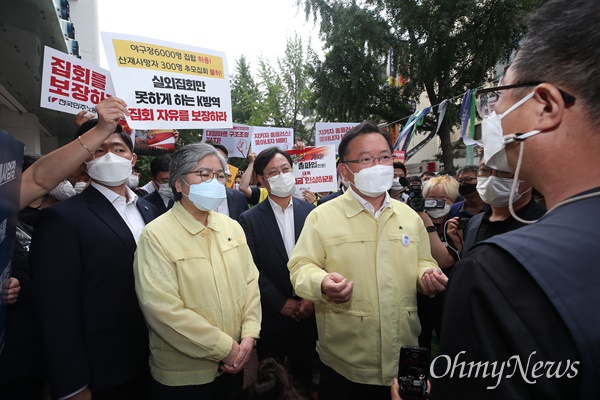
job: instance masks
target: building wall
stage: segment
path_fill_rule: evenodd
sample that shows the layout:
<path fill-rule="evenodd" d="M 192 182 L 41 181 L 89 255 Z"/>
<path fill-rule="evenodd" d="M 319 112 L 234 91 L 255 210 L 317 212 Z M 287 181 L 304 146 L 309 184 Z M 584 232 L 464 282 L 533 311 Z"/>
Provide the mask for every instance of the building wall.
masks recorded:
<path fill-rule="evenodd" d="M 79 51 L 81 58 L 97 65 L 101 64 L 99 55 L 102 50 L 100 42 L 98 18 L 98 9 L 97 0 L 70 0 L 70 5 L 71 21 L 74 23 L 76 38 L 79 43 Z"/>

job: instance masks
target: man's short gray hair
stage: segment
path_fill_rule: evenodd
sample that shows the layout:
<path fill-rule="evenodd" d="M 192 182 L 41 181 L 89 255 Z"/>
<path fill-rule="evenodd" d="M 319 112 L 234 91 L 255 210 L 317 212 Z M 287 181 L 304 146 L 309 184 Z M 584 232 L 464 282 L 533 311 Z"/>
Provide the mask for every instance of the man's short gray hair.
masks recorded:
<path fill-rule="evenodd" d="M 204 143 L 193 143 L 185 146 L 176 151 L 173 155 L 170 163 L 169 178 L 169 185 L 173 192 L 175 201 L 181 201 L 182 193 L 176 191 L 175 184 L 179 179 L 184 180 L 185 176 L 194 170 L 199 162 L 207 156 L 213 155 L 218 157 L 222 165 L 225 172 L 228 173 L 228 168 L 227 163 L 220 153 L 212 146 Z"/>
<path fill-rule="evenodd" d="M 600 114 L 596 109 L 600 101 L 600 33 L 598 29 L 600 25 L 600 0 L 550 0 L 528 18 L 527 25 L 528 30 L 524 42 L 510 68 L 515 78 L 513 83 L 538 82 L 546 82 L 554 85 L 577 98 L 577 102 L 583 105 L 590 119 L 600 125 Z M 517 94 L 523 96 L 531 91 L 531 88 L 517 89 Z"/>

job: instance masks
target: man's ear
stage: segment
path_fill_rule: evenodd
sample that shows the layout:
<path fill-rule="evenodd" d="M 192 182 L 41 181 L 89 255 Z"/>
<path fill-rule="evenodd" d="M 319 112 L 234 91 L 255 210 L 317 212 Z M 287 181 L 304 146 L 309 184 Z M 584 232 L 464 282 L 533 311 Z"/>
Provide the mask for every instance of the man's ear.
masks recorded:
<path fill-rule="evenodd" d="M 543 83 L 536 88 L 534 98 L 537 103 L 535 114 L 537 118 L 535 129 L 543 131 L 547 130 L 551 130 L 557 127 L 561 122 L 566 105 L 561 93 L 554 85 Z"/>
<path fill-rule="evenodd" d="M 270 189 L 270 186 L 267 179 L 265 179 L 262 175 L 256 174 L 257 180 L 261 183 L 262 187 L 264 187 L 268 189 Z"/>
<path fill-rule="evenodd" d="M 343 163 L 342 162 L 339 169 L 342 176 L 346 182 L 352 182 L 354 181 L 350 179 L 351 174 L 352 175 L 348 169 L 348 168 L 347 164 Z"/>
<path fill-rule="evenodd" d="M 135 166 L 137 159 L 137 155 L 136 153 L 132 153 L 132 166 Z"/>

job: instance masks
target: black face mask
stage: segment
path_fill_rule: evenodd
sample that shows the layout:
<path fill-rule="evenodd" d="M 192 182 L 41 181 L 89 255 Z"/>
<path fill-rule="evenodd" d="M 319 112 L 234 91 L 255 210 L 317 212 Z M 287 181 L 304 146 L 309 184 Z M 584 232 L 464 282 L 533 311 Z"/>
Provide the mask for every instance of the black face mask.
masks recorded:
<path fill-rule="evenodd" d="M 460 183 L 459 188 L 459 194 L 462 196 L 467 196 L 475 192 L 476 192 L 476 190 L 477 184 Z"/>

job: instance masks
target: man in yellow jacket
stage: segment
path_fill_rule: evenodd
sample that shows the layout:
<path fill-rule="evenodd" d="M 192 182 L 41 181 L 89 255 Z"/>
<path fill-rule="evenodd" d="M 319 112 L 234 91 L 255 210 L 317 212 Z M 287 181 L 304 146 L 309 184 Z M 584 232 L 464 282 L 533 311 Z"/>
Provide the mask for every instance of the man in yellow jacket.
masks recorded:
<path fill-rule="evenodd" d="M 343 164 L 340 172 L 351 185 L 345 194 L 317 208 L 310 213 L 288 264 L 295 292 L 301 297 L 314 301 L 318 331 L 317 349 L 322 363 L 319 386 L 319 400 L 356 398 L 373 399 L 389 399 L 389 387 L 397 375 L 400 349 L 403 345 L 417 346 L 420 327 L 417 312 L 416 294 L 418 290 L 430 296 L 445 290 L 447 280 L 431 255 L 427 230 L 418 215 L 406 205 L 390 198 L 388 193 L 393 181 L 393 154 L 389 134 L 366 121 L 347 132 L 339 146 L 339 154 Z"/>

